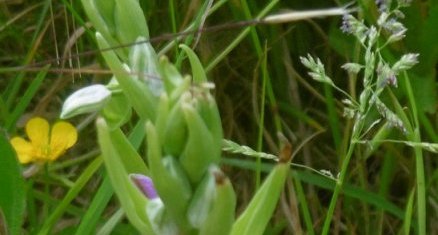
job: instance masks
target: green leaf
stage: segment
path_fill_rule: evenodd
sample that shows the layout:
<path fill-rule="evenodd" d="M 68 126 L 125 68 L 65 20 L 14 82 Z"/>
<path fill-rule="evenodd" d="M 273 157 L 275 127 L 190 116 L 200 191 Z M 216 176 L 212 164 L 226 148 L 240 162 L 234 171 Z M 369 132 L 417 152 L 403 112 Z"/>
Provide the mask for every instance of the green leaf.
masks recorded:
<path fill-rule="evenodd" d="M 114 133 L 110 131 L 108 126 L 104 119 L 100 118 L 96 121 L 98 133 L 98 140 L 102 153 L 103 160 L 114 190 L 119 200 L 122 207 L 131 223 L 140 231 L 144 234 L 154 234 L 146 214 L 146 207 L 148 200 L 135 186 L 129 179 L 128 172 L 134 173 L 135 168 L 132 164 L 128 166 L 129 170 L 125 168 L 125 164 L 122 160 L 124 156 L 121 154 L 120 149 L 123 149 L 125 144 L 117 138 L 112 138 Z M 141 170 L 139 173 L 144 173 Z M 139 169 L 142 167 L 138 165 Z"/>
<path fill-rule="evenodd" d="M 149 32 L 144 14 L 137 0 L 125 0 L 121 1 L 115 1 L 116 5 L 115 6 L 114 14 L 115 32 L 120 42 L 124 44 L 134 43 L 139 36 L 146 38 L 144 39 L 149 39 Z"/>
<path fill-rule="evenodd" d="M 25 187 L 23 178 L 21 174 L 20 167 L 15 152 L 7 139 L 2 135 L 0 135 L 0 185 L 1 189 L 0 198 L 0 210 L 3 214 L 10 235 L 21 234 L 21 224 L 22 226 L 25 207 Z"/>
<path fill-rule="evenodd" d="M 181 44 L 179 47 L 184 50 L 188 57 L 192 68 L 192 72 L 193 80 L 195 84 L 199 84 L 208 81 L 204 68 L 200 61 L 198 57 L 191 48 L 190 49 L 187 45 Z"/>
<path fill-rule="evenodd" d="M 110 138 L 111 138 L 112 146 L 117 152 L 119 156 L 119 159 L 123 165 L 128 174 L 137 173 L 145 175 L 149 175 L 149 171 L 145 163 L 141 157 L 137 152 L 123 133 L 119 128 L 109 132 Z"/>
<path fill-rule="evenodd" d="M 262 235 L 275 209 L 281 193 L 283 189 L 286 177 L 289 170 L 289 164 L 283 163 L 278 163 L 273 169 L 255 195 L 243 213 L 239 217 L 233 226 L 231 235 Z"/>

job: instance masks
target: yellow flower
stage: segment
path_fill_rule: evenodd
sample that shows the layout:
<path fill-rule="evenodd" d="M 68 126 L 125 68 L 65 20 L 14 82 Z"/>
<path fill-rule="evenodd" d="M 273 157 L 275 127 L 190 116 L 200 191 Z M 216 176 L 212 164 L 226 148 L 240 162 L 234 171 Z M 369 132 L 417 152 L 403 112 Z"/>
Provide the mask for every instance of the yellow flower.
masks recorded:
<path fill-rule="evenodd" d="M 67 122 L 62 121 L 55 123 L 51 129 L 48 122 L 44 118 L 35 117 L 28 121 L 26 125 L 26 132 L 30 142 L 20 137 L 14 137 L 10 141 L 17 153 L 19 161 L 24 164 L 32 162 L 41 162 L 54 161 L 68 149 L 76 143 L 77 139 L 77 132 L 74 126 Z"/>

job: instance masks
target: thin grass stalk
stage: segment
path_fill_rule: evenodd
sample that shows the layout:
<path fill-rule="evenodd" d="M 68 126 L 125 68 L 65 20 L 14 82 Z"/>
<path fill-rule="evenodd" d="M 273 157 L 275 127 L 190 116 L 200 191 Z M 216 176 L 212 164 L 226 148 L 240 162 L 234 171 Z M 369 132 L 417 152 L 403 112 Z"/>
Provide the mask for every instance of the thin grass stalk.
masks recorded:
<path fill-rule="evenodd" d="M 414 199 L 415 195 L 415 188 L 413 188 L 410 193 L 409 196 L 405 210 L 405 214 L 403 224 L 403 228 L 401 229 L 403 232 L 403 234 L 407 235 L 411 234 L 410 230 L 411 230 L 412 219 Z M 398 234 L 402 234 L 401 232 Z"/>
<path fill-rule="evenodd" d="M 294 185 L 298 199 L 299 205 L 300 205 L 303 219 L 306 226 L 306 233 L 310 235 L 314 235 L 315 233 L 313 226 L 312 219 L 309 207 L 306 198 L 303 187 L 300 180 L 295 177 L 291 176 L 293 178 L 294 184 Z"/>
<path fill-rule="evenodd" d="M 422 235 L 426 235 L 426 224 L 427 220 L 426 215 L 426 196 L 425 181 L 424 162 L 422 150 L 421 146 L 414 146 L 414 152 L 416 164 L 416 176 L 417 198 L 417 216 L 418 230 L 418 234 Z M 407 136 L 408 140 L 417 143 L 421 142 L 421 137 L 419 127 L 418 112 L 415 99 L 410 81 L 406 72 L 404 72 L 404 77 L 406 89 L 407 94 L 409 102 L 411 106 L 413 119 L 413 132 Z"/>
<path fill-rule="evenodd" d="M 266 69 L 267 63 L 267 46 L 265 43 L 265 49 L 264 47 L 265 52 L 263 56 L 262 71 L 262 91 L 260 105 L 260 111 L 259 130 L 257 140 L 257 151 L 262 151 L 263 141 L 264 122 L 265 118 L 265 107 L 266 85 L 268 77 L 267 68 Z M 259 188 L 261 180 L 261 158 L 259 157 L 257 158 L 256 177 L 255 184 L 257 190 Z"/>
<path fill-rule="evenodd" d="M 326 235 L 329 233 L 330 229 L 331 221 L 333 217 L 334 211 L 335 210 L 338 198 L 343 186 L 347 171 L 349 163 L 353 154 L 356 145 L 354 136 L 358 136 L 353 134 L 353 136 L 350 142 L 349 148 L 347 153 L 344 158 L 343 163 L 342 161 L 341 171 L 337 180 L 336 183 L 333 195 L 332 196 L 327 214 L 324 222 L 323 229 L 321 234 Z"/>
<path fill-rule="evenodd" d="M 169 14 L 171 25 L 172 33 L 177 33 L 176 17 L 175 5 L 174 0 L 169 0 L 168 5 L 169 3 Z M 174 44 L 174 49 L 175 53 L 178 53 L 178 44 L 176 41 Z"/>

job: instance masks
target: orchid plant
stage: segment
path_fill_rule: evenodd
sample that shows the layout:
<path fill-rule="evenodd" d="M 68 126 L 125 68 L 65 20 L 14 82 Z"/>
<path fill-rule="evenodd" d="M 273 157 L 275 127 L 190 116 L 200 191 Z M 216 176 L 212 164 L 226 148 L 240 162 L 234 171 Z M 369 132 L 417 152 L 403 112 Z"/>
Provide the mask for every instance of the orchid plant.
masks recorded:
<path fill-rule="evenodd" d="M 159 57 L 149 42 L 148 28 L 142 11 L 137 0 L 82 0 L 85 10 L 96 30 L 96 39 L 105 61 L 114 74 L 113 79 L 106 85 L 92 85 L 75 92 L 64 102 L 61 118 L 69 118 L 83 113 L 98 112 L 97 122 L 98 138 L 104 162 L 113 187 L 123 209 L 131 223 L 143 234 L 262 234 L 276 206 L 288 172 L 290 154 L 283 155 L 259 189 L 245 211 L 236 218 L 236 195 L 229 179 L 219 167 L 223 135 L 220 115 L 214 98 L 210 92 L 215 86 L 208 81 L 206 73 L 196 54 L 187 45 L 181 44 L 180 48 L 188 57 L 192 70 L 192 76 L 183 76 L 173 64 L 165 56 Z M 132 140 L 121 131 L 120 127 L 131 119 L 132 108 L 139 119 L 131 134 L 141 141 L 145 136 L 147 145 L 146 162 L 139 154 Z M 130 47 L 113 50 L 108 50 L 119 45 L 125 45 L 134 42 L 138 42 Z"/>

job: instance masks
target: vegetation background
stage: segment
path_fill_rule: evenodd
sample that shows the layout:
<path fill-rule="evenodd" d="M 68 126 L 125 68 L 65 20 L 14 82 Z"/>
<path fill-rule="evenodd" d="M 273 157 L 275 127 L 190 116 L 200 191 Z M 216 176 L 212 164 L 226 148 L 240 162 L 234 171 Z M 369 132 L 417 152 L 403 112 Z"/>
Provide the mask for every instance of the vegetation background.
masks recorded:
<path fill-rule="evenodd" d="M 283 195 L 266 234 L 309 234 L 320 233 L 335 182 L 304 167 L 337 175 L 347 146 L 352 123 L 342 116 L 342 96 L 328 86 L 311 80 L 298 58 L 309 53 L 320 58 L 335 83 L 356 97 L 361 83 L 349 77 L 340 66 L 346 62 L 356 61 L 362 51 L 354 38 L 341 32 L 341 17 L 331 17 L 280 24 L 234 27 L 232 23 L 252 19 L 270 4 L 275 4 L 270 14 L 287 10 L 302 10 L 319 9 L 346 5 L 344 1 L 311 0 L 307 1 L 260 1 L 230 0 L 220 2 L 218 9 L 206 19 L 205 28 L 225 24 L 221 30 L 203 32 L 195 48 L 216 87 L 214 92 L 221 112 L 225 138 L 260 151 L 278 154 L 277 133 L 282 132 L 298 150 L 292 162 L 303 166 L 293 166 Z M 111 75 L 105 67 L 96 45 L 93 30 L 87 23 L 80 1 L 64 0 L 59 1 L 5 0 L 0 2 L 0 125 L 1 135 L 8 137 L 23 133 L 21 129 L 29 117 L 42 116 L 52 121 L 57 120 L 64 100 L 73 91 L 91 84 L 107 82 Z M 105 173 L 103 168 L 90 170 L 93 160 L 99 153 L 92 116 L 83 116 L 71 120 L 79 129 L 79 140 L 75 147 L 48 169 L 51 173 L 49 178 L 39 174 L 25 180 L 26 202 L 23 228 L 26 234 L 34 234 L 51 226 L 54 234 L 75 234 L 79 225 L 93 227 L 102 234 L 110 228 L 113 234 L 136 234 L 134 228 L 120 216 L 118 204 L 107 182 L 102 180 Z M 415 234 L 416 217 L 415 212 L 416 166 L 412 148 L 401 144 L 385 143 L 371 152 L 364 144 L 352 158 L 344 191 L 336 208 L 331 234 L 394 234 L 408 232 Z M 414 0 L 410 7 L 402 9 L 405 16 L 403 22 L 408 29 L 406 39 L 390 46 L 384 52 L 390 61 L 407 52 L 420 53 L 419 62 L 409 73 L 417 104 L 423 142 L 438 143 L 437 89 L 436 68 L 438 53 L 438 0 Z M 158 38 L 152 43 L 158 52 L 169 42 L 176 39 L 176 35 L 162 38 L 164 34 L 182 32 L 193 20 L 204 1 L 159 1 L 139 0 L 148 21 L 151 38 Z M 254 173 L 256 166 L 253 158 L 227 153 L 223 161 L 223 166 L 233 183 L 238 196 L 238 212 L 243 209 L 253 194 L 257 179 Z M 438 234 L 438 175 L 436 154 L 424 152 L 427 198 L 427 234 Z M 379 15 L 374 1 L 360 0 L 353 5 L 359 8 L 358 16 L 368 23 L 374 23 Z M 10 196 L 15 185 L 0 185 L 0 197 L 23 207 Z M 178 60 L 179 49 L 175 46 L 165 54 L 184 69 L 187 64 Z M 250 30 L 246 37 L 226 55 L 222 55 L 243 30 Z M 402 84 L 394 91 L 403 106 L 408 102 Z M 395 130 L 387 134 L 390 139 L 403 138 L 403 134 Z M 262 163 L 262 170 L 267 172 L 274 163 L 267 160 Z M 68 194 L 74 186 L 80 189 L 75 195 Z M 91 204 L 96 197 L 100 197 L 101 205 Z M 65 204 L 65 198 L 73 196 L 71 203 Z M 267 67 L 261 66 L 266 55 Z M 319 134 L 307 141 L 315 132 Z M 90 173 L 86 179 L 83 173 Z"/>

